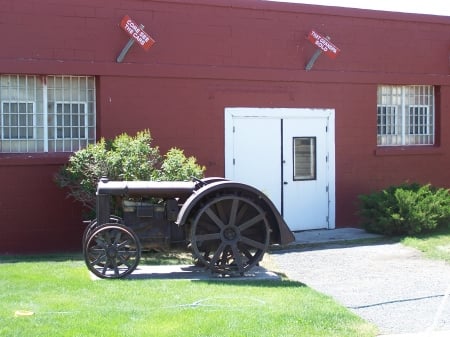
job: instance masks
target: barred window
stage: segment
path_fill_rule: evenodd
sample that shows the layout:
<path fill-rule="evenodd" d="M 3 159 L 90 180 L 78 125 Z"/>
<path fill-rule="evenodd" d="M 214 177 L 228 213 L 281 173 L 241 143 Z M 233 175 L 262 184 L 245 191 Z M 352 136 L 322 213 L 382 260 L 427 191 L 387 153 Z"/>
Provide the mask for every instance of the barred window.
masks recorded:
<path fill-rule="evenodd" d="M 0 117 L 0 152 L 6 153 L 59 152 L 73 152 L 95 142 L 95 118 L 96 114 L 95 107 L 95 78 L 91 76 L 62 76 L 0 75 L 0 100 L 1 104 Z"/>
<path fill-rule="evenodd" d="M 34 102 L 14 102 L 2 101 L 2 120 L 4 139 L 28 139 L 33 138 L 34 112 Z"/>
<path fill-rule="evenodd" d="M 85 138 L 87 133 L 87 123 L 88 125 L 86 110 L 86 104 L 81 102 L 79 103 L 68 103 L 56 102 L 55 106 L 56 120 L 55 131 L 56 129 L 56 137 L 59 139 L 81 138 Z"/>
<path fill-rule="evenodd" d="M 378 87 L 377 104 L 377 145 L 382 146 L 428 145 L 433 145 L 435 141 L 435 134 L 434 87 L 426 85 L 400 86 L 390 86 L 384 85 Z"/>

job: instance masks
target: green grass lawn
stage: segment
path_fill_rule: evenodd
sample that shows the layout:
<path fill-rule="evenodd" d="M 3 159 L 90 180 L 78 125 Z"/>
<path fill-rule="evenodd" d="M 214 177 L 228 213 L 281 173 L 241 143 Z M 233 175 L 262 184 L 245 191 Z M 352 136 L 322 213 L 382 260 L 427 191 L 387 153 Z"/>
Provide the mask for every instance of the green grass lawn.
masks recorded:
<path fill-rule="evenodd" d="M 376 335 L 376 328 L 339 305 L 331 298 L 318 293 L 300 283 L 287 280 L 276 281 L 210 281 L 166 280 L 137 279 L 131 280 L 92 280 L 80 256 L 52 256 L 28 258 L 15 258 L 0 256 L 0 336 L 41 337 L 69 337 L 159 336 L 197 336 L 253 336 L 258 337 L 269 336 L 280 337 L 285 336 L 368 337 Z M 32 311 L 33 315 L 16 317 L 15 313 L 21 310 Z"/>
<path fill-rule="evenodd" d="M 450 261 L 450 227 L 446 228 L 442 228 L 437 231 L 432 233 L 403 238 L 401 241 L 405 245 L 413 247 L 423 252 L 425 256 L 430 258 L 443 260 L 449 263 Z"/>

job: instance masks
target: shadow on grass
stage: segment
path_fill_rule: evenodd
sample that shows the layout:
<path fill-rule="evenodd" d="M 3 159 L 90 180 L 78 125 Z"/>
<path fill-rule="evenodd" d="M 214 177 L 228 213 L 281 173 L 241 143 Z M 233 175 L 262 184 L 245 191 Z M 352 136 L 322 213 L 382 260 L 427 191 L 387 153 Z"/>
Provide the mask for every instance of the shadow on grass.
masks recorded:
<path fill-rule="evenodd" d="M 291 288 L 308 287 L 303 283 L 286 279 L 282 280 L 275 281 L 273 280 L 269 280 L 247 281 L 236 281 L 222 282 L 226 285 L 241 286 L 245 286 L 271 288 Z M 197 280 L 193 282 L 196 282 L 208 284 L 216 284 L 221 281 L 215 280 Z"/>
<path fill-rule="evenodd" d="M 91 279 L 97 282 L 122 282 L 152 280 L 181 280 L 194 282 L 240 286 L 275 287 L 301 287 L 306 285 L 299 282 L 294 282 L 286 279 L 285 275 L 273 272 L 263 267 L 259 266 L 254 267 L 243 276 L 233 277 L 225 277 L 215 274 L 203 267 L 193 265 L 191 260 L 187 258 L 186 251 L 180 252 L 161 252 L 153 253 L 143 252 L 143 260 L 132 274 L 122 279 L 101 279 L 96 277 L 86 268 L 86 273 L 90 275 Z M 0 255 L 0 264 L 29 263 L 75 262 L 83 264 L 85 259 L 81 253 L 56 253 L 54 254 L 26 255 Z"/>
<path fill-rule="evenodd" d="M 0 255 L 0 263 L 42 262 L 53 262 L 76 261 L 84 261 L 84 255 L 80 252 L 54 252 L 56 253 L 36 254 L 8 254 Z M 183 250 L 173 250 L 165 252 L 142 251 L 140 265 L 166 265 L 189 264 L 193 263 L 192 257 L 190 252 Z"/>
<path fill-rule="evenodd" d="M 117 279 L 113 280 L 109 279 L 102 280 L 97 278 L 97 281 L 108 282 L 138 282 L 147 280 L 182 280 L 200 284 L 205 284 L 227 286 L 233 286 L 275 288 L 290 288 L 307 287 L 304 283 L 287 279 L 279 275 L 267 277 L 258 276 L 258 277 L 247 276 L 243 277 L 219 277 L 212 275 L 208 272 L 193 272 L 191 275 L 188 271 L 181 274 L 177 272 L 157 273 L 152 273 L 150 268 L 148 273 L 132 274 L 122 279 Z"/>
<path fill-rule="evenodd" d="M 436 237 L 440 237 L 442 236 L 446 237 L 450 235 L 450 224 L 448 225 L 439 227 L 432 231 L 428 232 L 420 233 L 421 234 L 412 235 L 409 237 L 421 239 L 426 239 Z M 405 237 L 400 238 L 403 240 Z"/>
<path fill-rule="evenodd" d="M 0 255 L 0 264 L 5 263 L 17 263 L 48 262 L 54 262 L 77 261 L 83 261 L 83 255 L 78 252 L 74 253 L 60 253 L 38 254 L 25 254 L 17 255 L 19 254 L 9 255 Z"/>
<path fill-rule="evenodd" d="M 281 281 L 284 276 L 271 271 L 263 267 L 259 266 L 254 267 L 243 275 L 228 276 L 224 276 L 216 273 L 212 273 L 209 269 L 201 266 L 189 265 L 168 265 L 162 266 L 152 265 L 140 266 L 130 275 L 126 279 L 136 280 L 143 279 L 171 279 L 197 281 L 226 282 L 231 282 L 235 283 L 244 282 L 273 281 Z"/>

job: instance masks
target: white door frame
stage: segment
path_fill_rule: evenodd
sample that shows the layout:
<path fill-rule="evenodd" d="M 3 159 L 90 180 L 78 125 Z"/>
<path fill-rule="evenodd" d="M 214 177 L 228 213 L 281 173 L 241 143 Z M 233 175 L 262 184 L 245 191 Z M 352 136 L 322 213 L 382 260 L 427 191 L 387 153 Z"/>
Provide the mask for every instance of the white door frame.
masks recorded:
<path fill-rule="evenodd" d="M 225 108 L 225 177 L 231 177 L 233 170 L 233 156 L 234 152 L 233 145 L 233 118 L 244 117 L 267 118 L 294 119 L 298 119 L 305 118 L 309 119 L 320 118 L 328 118 L 328 131 L 327 135 L 328 153 L 328 167 L 327 167 L 329 187 L 329 229 L 335 229 L 335 138 L 335 109 L 292 108 L 260 108 L 238 107 L 232 108 Z"/>

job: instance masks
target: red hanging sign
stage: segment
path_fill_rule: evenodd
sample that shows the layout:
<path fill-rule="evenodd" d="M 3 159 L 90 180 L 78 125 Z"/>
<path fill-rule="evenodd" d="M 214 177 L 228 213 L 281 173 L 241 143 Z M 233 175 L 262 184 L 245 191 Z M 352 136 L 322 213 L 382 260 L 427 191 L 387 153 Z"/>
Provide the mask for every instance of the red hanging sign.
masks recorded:
<path fill-rule="evenodd" d="M 314 31 L 311 31 L 308 36 L 308 40 L 322 50 L 328 56 L 333 59 L 337 57 L 337 56 L 340 52 L 340 49 L 330 42 L 330 40 L 326 37 L 321 36 L 321 35 Z"/>
<path fill-rule="evenodd" d="M 143 26 L 140 26 L 127 15 L 125 15 L 120 23 L 120 27 L 133 39 L 145 50 L 148 51 L 155 42 L 150 36 L 150 35 L 143 30 Z"/>

